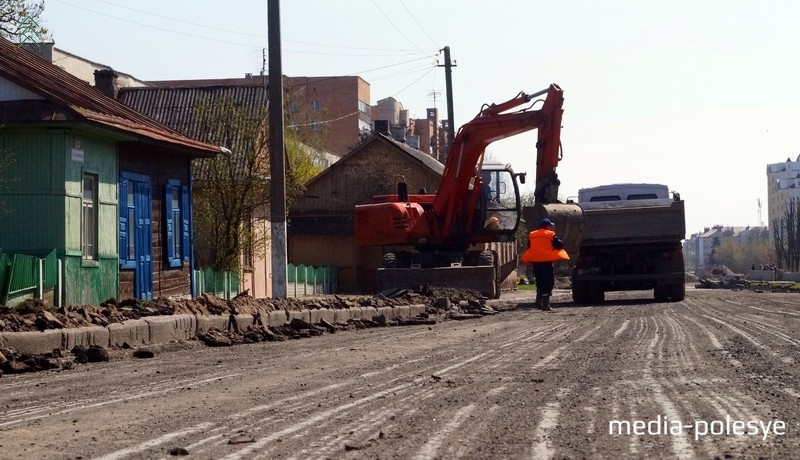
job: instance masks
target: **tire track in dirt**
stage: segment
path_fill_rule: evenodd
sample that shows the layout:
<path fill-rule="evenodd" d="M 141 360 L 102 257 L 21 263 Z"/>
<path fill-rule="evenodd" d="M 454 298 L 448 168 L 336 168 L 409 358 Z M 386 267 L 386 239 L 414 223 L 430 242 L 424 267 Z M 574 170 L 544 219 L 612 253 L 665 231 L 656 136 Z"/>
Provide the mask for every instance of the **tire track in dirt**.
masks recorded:
<path fill-rule="evenodd" d="M 432 371 L 443 378 L 451 373 L 466 372 L 472 376 L 485 374 L 489 376 L 495 373 L 498 367 L 498 362 L 502 363 L 507 368 L 517 368 L 516 362 L 503 359 L 498 352 L 490 351 L 475 356 L 454 358 L 451 365 L 425 368 L 425 372 Z M 560 326 L 545 325 L 536 327 L 529 331 L 508 337 L 500 346 L 516 346 L 523 347 L 530 345 L 532 350 L 521 348 L 518 354 L 521 359 L 525 353 L 541 347 L 552 342 L 534 343 L 531 337 L 542 338 L 543 333 L 563 334 L 565 329 Z M 413 394 L 405 398 L 411 402 L 429 398 L 440 398 L 442 393 L 451 394 L 458 390 L 451 388 L 434 388 L 427 392 L 415 389 Z M 350 438 L 363 426 L 351 425 L 344 425 L 339 431 Z M 297 432 L 296 435 L 314 437 L 314 433 L 325 426 L 316 423 L 312 431 Z M 404 401 L 400 400 L 390 402 L 394 413 L 405 410 L 403 405 Z M 320 452 L 309 449 L 305 454 L 314 459 L 317 455 L 329 453 L 324 451 Z M 395 397 L 402 393 L 412 391 L 411 387 L 397 390 Z M 336 445 L 337 437 L 325 439 L 332 445 Z M 428 377 L 415 379 L 414 384 L 421 384 Z M 386 413 L 385 408 L 381 407 L 375 409 L 382 414 Z M 375 417 L 373 413 L 372 420 L 384 420 L 383 416 Z M 370 419 L 370 412 L 359 417 Z M 269 455 L 271 451 L 262 449 L 263 455 Z M 414 375 L 421 374 L 420 370 L 413 370 Z"/>
<path fill-rule="evenodd" d="M 310 395 L 306 394 L 289 398 L 266 405 L 249 409 L 246 413 L 233 417 L 237 419 L 250 418 L 261 412 L 277 408 L 281 406 L 291 413 L 294 419 L 301 415 L 299 412 L 304 411 L 316 412 L 318 403 L 304 404 L 300 402 Z M 463 359 L 454 358 L 452 364 L 443 367 L 439 364 L 430 366 L 424 369 L 414 369 L 409 373 L 394 378 L 390 383 L 413 377 L 425 372 L 433 371 L 445 375 L 473 362 L 483 360 L 494 352 L 486 352 L 476 356 L 462 356 Z M 215 441 L 211 440 L 204 440 L 196 441 L 193 445 L 209 447 L 213 448 L 217 444 L 223 442 L 222 438 Z M 258 420 L 257 423 L 278 423 L 287 421 L 281 417 L 274 415 L 268 418 Z M 327 392 L 356 383 L 353 381 L 330 387 L 319 392 L 322 398 Z M 530 341 L 526 336 L 531 334 L 524 334 L 506 342 L 507 344 L 524 343 Z M 311 418 L 316 422 L 321 422 L 336 413 L 341 411 L 335 408 L 330 412 L 322 412 L 325 416 L 321 418 Z M 397 366 L 390 366 L 382 370 L 366 374 L 370 377 L 397 369 Z M 299 429 L 288 428 L 277 435 L 299 432 L 300 428 L 307 427 L 306 423 L 301 422 Z M 237 426 L 236 429 L 249 432 L 255 428 L 252 424 Z M 391 389 L 395 394 L 407 390 L 406 386 L 401 385 Z M 256 441 L 264 443 L 276 438 L 274 434 Z M 290 400 L 299 400 L 297 405 L 288 404 Z M 347 408 L 359 405 L 351 403 L 343 406 Z M 362 402 L 367 403 L 370 397 L 362 398 Z M 422 379 L 418 378 L 413 383 L 419 384 Z M 318 427 L 321 423 L 313 423 Z M 245 453 L 251 451 L 247 449 Z"/>
<path fill-rule="evenodd" d="M 179 391 L 189 385 L 195 386 L 214 383 L 224 380 L 230 380 L 242 375 L 238 373 L 232 374 L 224 373 L 202 379 L 168 380 L 152 384 L 144 388 L 134 388 L 123 396 L 107 395 L 97 398 L 72 401 L 58 402 L 42 405 L 30 405 L 4 412 L 3 420 L 0 424 L 0 428 L 23 423 L 27 423 L 57 415 L 63 415 L 95 408 L 171 394 Z"/>
<path fill-rule="evenodd" d="M 694 424 L 696 420 L 714 420 L 730 416 L 740 420 L 752 419 L 752 413 L 744 403 L 749 398 L 729 388 L 728 380 L 724 378 L 712 379 L 690 379 L 683 371 L 704 366 L 704 356 L 699 352 L 695 343 L 689 339 L 697 335 L 685 331 L 695 326 L 692 322 L 682 323 L 678 320 L 686 317 L 669 307 L 666 311 L 666 322 L 675 341 L 671 344 L 663 343 L 668 349 L 686 350 L 686 353 L 679 353 L 677 367 L 680 371 L 674 376 L 663 371 L 661 380 L 662 384 L 677 402 L 683 415 L 682 423 L 690 422 Z M 715 443 L 709 438 L 704 438 L 701 443 L 692 438 L 693 445 L 703 450 L 704 456 L 711 457 L 721 455 L 722 450 L 743 446 L 744 439 L 727 438 Z M 667 371 L 676 366 L 668 366 L 663 370 Z M 715 339 L 712 334 L 709 340 Z M 752 408 L 752 400 L 748 406 Z M 716 444 L 723 444 L 722 448 Z"/>

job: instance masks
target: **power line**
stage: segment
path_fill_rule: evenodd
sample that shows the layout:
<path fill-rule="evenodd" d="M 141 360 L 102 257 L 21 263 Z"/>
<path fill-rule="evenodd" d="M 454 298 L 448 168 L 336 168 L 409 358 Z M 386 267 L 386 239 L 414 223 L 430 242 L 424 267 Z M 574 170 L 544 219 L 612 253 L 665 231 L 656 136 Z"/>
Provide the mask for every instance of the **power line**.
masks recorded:
<path fill-rule="evenodd" d="M 418 81 L 434 70 L 436 68 L 432 68 L 423 74 L 418 78 L 408 85 L 399 91 L 395 93 L 392 97 L 394 97 L 400 94 L 412 86 Z"/>
<path fill-rule="evenodd" d="M 403 1 L 404 0 L 400 0 L 400 3 L 409 15 L 419 27 L 423 32 L 429 38 L 436 48 L 440 48 L 440 47 L 427 31 L 419 22 L 413 14 L 407 7 Z"/>
<path fill-rule="evenodd" d="M 233 34 L 262 39 L 266 38 L 265 35 L 261 35 L 248 33 L 185 20 L 169 16 L 158 14 L 143 10 L 123 5 L 106 0 L 96 0 L 102 3 L 147 15 L 190 25 Z M 417 54 L 425 51 L 419 50 L 392 49 L 382 48 L 357 47 L 308 42 L 285 39 L 282 38 L 281 42 L 323 47 L 371 51 L 382 51 L 405 54 Z M 325 54 L 323 53 L 314 53 L 294 50 L 293 52 L 311 54 Z M 377 55 L 351 55 L 354 56 L 379 56 Z M 93 10 L 85 9 L 100 14 L 104 14 Z M 62 3 L 66 3 L 60 0 L 55 0 Z M 110 16 L 122 20 L 125 20 L 121 18 Z M 344 56 L 349 54 L 340 54 Z"/>
<path fill-rule="evenodd" d="M 363 57 L 380 57 L 391 56 L 386 54 L 357 54 L 347 53 L 349 54 L 341 53 L 330 53 L 310 51 L 303 51 L 292 49 L 288 49 L 284 48 L 283 51 L 295 53 L 300 54 L 305 54 L 327 56 L 340 56 Z M 421 52 L 405 52 L 403 53 L 398 53 L 397 56 L 406 55 L 417 55 Z"/>
<path fill-rule="evenodd" d="M 307 42 L 294 40 L 282 39 L 283 42 L 317 46 L 326 47 L 341 48 L 362 50 L 379 51 L 406 52 L 410 52 L 414 53 L 425 52 L 425 51 L 417 49 L 417 50 L 393 49 L 372 48 L 368 47 L 356 47 L 336 45 L 315 43 L 311 42 Z"/>
<path fill-rule="evenodd" d="M 99 15 L 111 18 L 149 28 L 173 33 L 200 39 L 239 46 L 244 46 L 251 48 L 255 46 L 253 43 L 246 44 L 211 38 L 204 36 L 187 33 L 142 23 L 104 13 L 94 10 L 78 6 L 61 0 L 56 0 L 60 3 L 82 10 Z"/>
<path fill-rule="evenodd" d="M 105 0 L 97 0 L 99 2 L 136 12 L 173 21 L 191 25 L 234 34 L 265 39 L 267 35 L 259 35 L 226 29 L 213 26 L 196 23 L 172 17 L 162 15 L 130 7 Z"/>
<path fill-rule="evenodd" d="M 319 124 L 325 124 L 330 123 L 344 119 L 359 113 L 357 110 L 353 112 L 334 119 L 327 120 L 307 123 L 305 124 L 295 124 L 286 126 L 286 128 L 306 127 Z"/>
<path fill-rule="evenodd" d="M 410 43 L 416 48 L 421 51 L 422 51 L 419 47 L 404 34 L 384 12 L 378 5 L 375 1 L 376 0 L 371 0 L 373 4 L 381 13 L 385 18 L 397 31 L 402 36 Z"/>

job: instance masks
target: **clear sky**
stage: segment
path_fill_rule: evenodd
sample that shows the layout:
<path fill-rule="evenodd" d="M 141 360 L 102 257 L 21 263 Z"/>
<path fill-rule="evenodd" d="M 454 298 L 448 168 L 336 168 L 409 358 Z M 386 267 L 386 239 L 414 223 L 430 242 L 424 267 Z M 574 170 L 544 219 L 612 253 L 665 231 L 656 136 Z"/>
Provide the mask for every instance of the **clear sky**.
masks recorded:
<path fill-rule="evenodd" d="M 629 0 L 582 1 L 486 0 L 283 0 L 280 5 L 284 74 L 291 76 L 359 75 L 371 84 L 371 104 L 390 96 L 401 102 L 414 118 L 424 118 L 426 108 L 436 106 L 446 118 L 445 83 L 442 48 L 449 45 L 456 66 L 453 73 L 454 118 L 456 127 L 468 122 L 485 103 L 503 102 L 521 91 L 534 92 L 557 82 L 565 93 L 562 139 L 564 157 L 558 168 L 562 197 L 575 196 L 580 188 L 618 182 L 653 182 L 667 184 L 686 200 L 688 236 L 712 225 L 743 226 L 759 224 L 758 199 L 762 201 L 761 221 L 768 222 L 766 166 L 800 155 L 800 26 L 800 1 L 693 0 L 649 1 Z M 267 0 L 160 0 L 47 0 L 42 25 L 50 29 L 57 47 L 145 80 L 239 77 L 262 70 L 262 52 L 267 46 Z M 494 160 L 511 163 L 517 171 L 535 172 L 535 134 L 524 134 L 492 144 L 488 150 Z"/>

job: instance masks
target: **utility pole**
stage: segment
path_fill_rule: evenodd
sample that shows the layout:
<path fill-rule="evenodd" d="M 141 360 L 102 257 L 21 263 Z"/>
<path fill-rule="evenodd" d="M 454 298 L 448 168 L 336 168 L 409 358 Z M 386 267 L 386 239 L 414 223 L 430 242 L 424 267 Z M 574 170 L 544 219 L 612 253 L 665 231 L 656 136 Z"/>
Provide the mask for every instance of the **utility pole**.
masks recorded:
<path fill-rule="evenodd" d="M 270 206 L 272 265 L 272 298 L 287 298 L 287 278 L 286 209 L 284 127 L 282 70 L 279 0 L 267 0 L 269 70 L 268 105 L 270 168 Z"/>
<path fill-rule="evenodd" d="M 457 66 L 451 63 L 450 52 L 449 46 L 445 46 L 442 51 L 444 51 L 445 66 L 447 108 L 448 112 L 448 140 L 447 153 L 449 151 L 455 136 L 453 106 L 452 81 L 452 67 Z"/>
<path fill-rule="evenodd" d="M 433 133 L 431 145 L 433 152 L 432 152 L 434 159 L 441 160 L 439 156 L 438 125 L 438 116 L 436 116 L 433 121 Z M 434 113 L 437 113 L 436 99 L 441 93 L 437 91 L 433 91 L 428 93 L 428 97 L 433 96 L 433 105 Z M 426 110 L 426 119 L 430 121 L 430 115 Z"/>

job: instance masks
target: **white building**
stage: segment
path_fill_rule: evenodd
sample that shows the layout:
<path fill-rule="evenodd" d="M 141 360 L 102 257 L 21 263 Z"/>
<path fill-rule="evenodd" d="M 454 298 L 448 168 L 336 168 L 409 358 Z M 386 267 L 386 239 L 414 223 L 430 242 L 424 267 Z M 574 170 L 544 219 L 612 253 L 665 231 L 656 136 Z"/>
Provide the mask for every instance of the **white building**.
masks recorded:
<path fill-rule="evenodd" d="M 782 219 L 785 215 L 790 199 L 795 198 L 800 198 L 800 155 L 794 162 L 789 157 L 785 162 L 781 163 L 770 164 L 767 166 L 768 194 L 767 199 L 768 211 L 766 223 L 772 233 L 772 221 L 776 219 Z"/>

